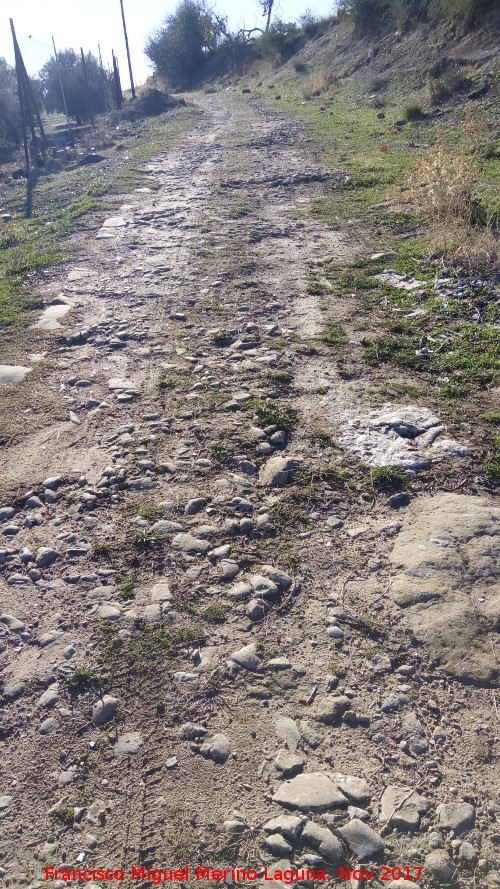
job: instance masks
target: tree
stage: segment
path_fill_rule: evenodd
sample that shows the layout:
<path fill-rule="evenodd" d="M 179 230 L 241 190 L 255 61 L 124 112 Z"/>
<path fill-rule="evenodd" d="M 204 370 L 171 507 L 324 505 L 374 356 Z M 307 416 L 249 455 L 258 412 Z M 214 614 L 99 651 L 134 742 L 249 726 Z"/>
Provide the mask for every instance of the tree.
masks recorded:
<path fill-rule="evenodd" d="M 205 4 L 204 0 L 181 0 L 174 13 L 166 17 L 161 27 L 149 37 L 144 52 L 153 63 L 157 71 L 170 85 L 172 89 L 180 90 L 192 87 L 201 81 L 209 58 L 214 54 L 227 32 L 226 19 L 219 16 Z"/>
<path fill-rule="evenodd" d="M 259 3 L 262 9 L 262 14 L 265 18 L 267 15 L 266 26 L 265 31 L 269 30 L 271 18 L 275 0 L 259 0 Z"/>
<path fill-rule="evenodd" d="M 8 65 L 5 59 L 0 57 L 0 148 L 7 148 L 18 144 L 21 137 L 21 126 L 17 94 L 17 83 L 15 69 Z"/>
<path fill-rule="evenodd" d="M 85 54 L 85 67 L 87 76 L 88 86 L 86 85 L 81 56 L 77 55 L 71 48 L 58 53 L 59 69 L 55 58 L 50 59 L 41 70 L 39 74 L 45 108 L 49 112 L 64 111 L 64 104 L 60 86 L 59 71 L 62 79 L 69 116 L 76 118 L 78 126 L 85 120 L 91 119 L 92 115 L 106 110 L 106 94 L 109 87 L 109 79 L 100 66 L 96 58 L 90 53 Z"/>

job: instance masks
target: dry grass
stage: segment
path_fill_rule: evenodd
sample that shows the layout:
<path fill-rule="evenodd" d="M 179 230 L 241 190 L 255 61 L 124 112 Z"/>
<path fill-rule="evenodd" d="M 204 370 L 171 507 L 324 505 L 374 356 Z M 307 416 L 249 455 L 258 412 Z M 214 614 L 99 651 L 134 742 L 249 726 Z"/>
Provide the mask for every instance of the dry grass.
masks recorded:
<path fill-rule="evenodd" d="M 408 197 L 415 210 L 428 217 L 434 255 L 441 257 L 449 264 L 466 268 L 470 271 L 500 268 L 500 237 L 494 226 L 495 218 L 483 207 L 481 180 L 482 164 L 490 149 L 491 137 L 486 128 L 474 117 L 469 115 L 465 121 L 461 137 L 455 145 L 448 145 L 440 133 L 434 145 L 421 153 L 407 177 Z"/>
<path fill-rule="evenodd" d="M 325 70 L 320 70 L 312 73 L 308 76 L 306 84 L 301 94 L 305 100 L 309 100 L 314 97 L 330 92 L 335 92 L 337 85 L 337 79 L 332 73 Z"/>

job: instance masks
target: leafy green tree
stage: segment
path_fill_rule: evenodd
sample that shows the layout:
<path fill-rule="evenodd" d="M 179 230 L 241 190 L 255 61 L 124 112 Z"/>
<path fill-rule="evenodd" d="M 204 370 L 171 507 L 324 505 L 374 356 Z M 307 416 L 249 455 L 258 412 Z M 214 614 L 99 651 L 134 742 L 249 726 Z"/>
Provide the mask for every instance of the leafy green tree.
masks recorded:
<path fill-rule="evenodd" d="M 173 89 L 180 90 L 189 88 L 200 82 L 203 78 L 208 60 L 216 51 L 227 32 L 226 20 L 218 15 L 201 0 L 181 0 L 174 13 L 166 17 L 161 27 L 149 37 L 144 52 L 153 63 L 157 71 Z"/>
<path fill-rule="evenodd" d="M 106 93 L 109 86 L 108 76 L 104 73 L 97 60 L 90 52 L 85 55 L 85 66 L 88 82 L 88 90 L 86 85 L 81 57 L 70 48 L 58 53 L 60 71 L 69 115 L 76 119 L 78 126 L 85 120 L 89 120 L 93 115 L 106 110 Z M 39 74 L 45 108 L 50 113 L 55 111 L 64 112 L 64 104 L 60 84 L 58 66 L 53 57 L 45 65 Z"/>
<path fill-rule="evenodd" d="M 17 145 L 21 137 L 21 127 L 19 109 L 17 95 L 17 83 L 15 69 L 8 65 L 5 59 L 0 57 L 0 148 L 5 148 Z"/>

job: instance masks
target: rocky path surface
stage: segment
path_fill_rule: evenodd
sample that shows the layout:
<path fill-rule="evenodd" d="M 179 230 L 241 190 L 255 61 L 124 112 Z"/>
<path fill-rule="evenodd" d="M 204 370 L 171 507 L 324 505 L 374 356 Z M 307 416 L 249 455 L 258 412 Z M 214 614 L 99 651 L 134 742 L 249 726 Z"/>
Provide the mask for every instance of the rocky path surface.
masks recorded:
<path fill-rule="evenodd" d="M 80 259 L 42 290 L 47 310 L 31 332 L 22 372 L 5 371 L 5 390 L 26 393 L 19 419 L 23 431 L 2 454 L 2 485 L 13 494 L 0 504 L 0 656 L 2 660 L 0 726 L 0 876 L 6 886 L 44 886 L 44 868 L 122 870 L 131 886 L 131 869 L 144 867 L 143 884 L 156 881 L 147 869 L 191 868 L 181 883 L 195 882 L 195 866 L 252 868 L 294 872 L 297 885 L 313 885 L 305 870 L 324 871 L 332 884 L 364 886 L 357 869 L 375 870 L 365 885 L 406 886 L 422 872 L 418 885 L 500 886 L 496 681 L 497 669 L 499 510 L 491 499 L 443 492 L 419 497 L 418 475 L 411 493 L 386 499 L 349 486 L 344 469 L 356 458 L 417 468 L 433 460 L 460 459 L 468 445 L 448 439 L 439 418 L 422 409 L 365 403 L 361 381 L 347 381 L 319 338 L 326 319 L 349 322 L 354 308 L 350 300 L 331 307 L 307 288 L 326 260 L 343 262 L 353 251 L 340 232 L 324 230 L 303 213 L 329 182 L 343 178 L 313 159 L 298 123 L 282 113 L 226 95 L 196 97 L 203 113 L 195 127 L 146 166 L 154 189 L 140 188 L 80 249 Z M 30 433 L 30 415 L 46 410 L 44 426 Z M 351 880 L 340 879 L 339 868 L 352 868 Z"/>

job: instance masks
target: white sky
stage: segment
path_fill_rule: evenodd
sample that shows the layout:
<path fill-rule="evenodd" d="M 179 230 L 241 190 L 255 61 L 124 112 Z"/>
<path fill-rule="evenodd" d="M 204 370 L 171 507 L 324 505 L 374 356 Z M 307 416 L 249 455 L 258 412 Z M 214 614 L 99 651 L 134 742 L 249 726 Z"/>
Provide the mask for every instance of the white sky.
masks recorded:
<path fill-rule="evenodd" d="M 53 34 L 58 50 L 74 48 L 77 52 L 82 45 L 85 52 L 90 51 L 97 55 L 99 42 L 105 65 L 111 64 L 111 48 L 118 57 L 123 88 L 128 88 L 129 82 L 119 0 L 2 0 L 3 13 L 0 30 L 0 55 L 13 65 L 12 42 L 8 18 L 13 17 L 18 39 L 29 74 L 35 74 L 47 60 L 51 51 L 51 38 Z M 148 34 L 159 26 L 165 16 L 176 9 L 177 0 L 124 0 L 124 5 L 131 53 L 134 78 L 137 85 L 145 81 L 151 70 L 142 50 Z M 231 29 L 260 26 L 263 21 L 257 0 L 217 0 L 214 4 L 218 11 L 228 16 Z M 319 15 L 329 15 L 335 0 L 277 0 L 275 15 L 286 21 L 293 21 L 308 9 Z"/>

